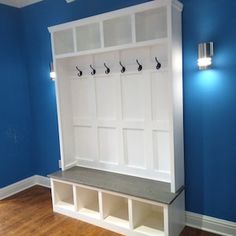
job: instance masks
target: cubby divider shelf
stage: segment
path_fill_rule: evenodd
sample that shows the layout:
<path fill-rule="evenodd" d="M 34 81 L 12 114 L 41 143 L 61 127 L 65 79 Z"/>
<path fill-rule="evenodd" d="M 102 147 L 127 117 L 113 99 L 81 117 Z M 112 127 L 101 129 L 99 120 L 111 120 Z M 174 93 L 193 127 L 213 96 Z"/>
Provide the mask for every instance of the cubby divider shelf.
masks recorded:
<path fill-rule="evenodd" d="M 76 195 L 76 211 L 77 211 L 81 214 L 83 214 L 90 217 L 98 218 L 98 219 L 100 218 L 99 203 L 98 195 L 98 191 L 91 189 L 78 186 L 75 187 Z"/>
<path fill-rule="evenodd" d="M 75 209 L 73 193 L 73 184 L 55 181 L 53 182 L 54 196 L 55 205 L 60 208 L 67 209 L 65 210 L 70 210 L 74 211 Z"/>
<path fill-rule="evenodd" d="M 148 203 L 137 201 L 132 201 L 132 214 L 133 218 L 132 220 L 135 233 L 136 232 L 141 233 L 145 235 L 152 236 L 164 236 L 164 208 L 161 206 L 156 205 Z"/>
<path fill-rule="evenodd" d="M 129 221 L 128 206 L 128 199 L 124 197 L 119 196 L 106 193 L 104 193 L 102 194 L 103 206 L 103 216 L 105 221 L 111 224 L 114 224 L 119 226 L 125 228 L 129 229 L 130 227 Z"/>

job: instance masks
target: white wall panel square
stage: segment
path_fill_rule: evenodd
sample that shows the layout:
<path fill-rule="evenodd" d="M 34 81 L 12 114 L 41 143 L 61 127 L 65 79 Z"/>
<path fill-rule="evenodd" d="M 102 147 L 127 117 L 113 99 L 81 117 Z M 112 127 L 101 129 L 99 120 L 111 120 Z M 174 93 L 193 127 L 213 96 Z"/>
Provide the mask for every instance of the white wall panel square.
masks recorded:
<path fill-rule="evenodd" d="M 169 120 L 170 112 L 170 94 L 171 96 L 170 89 L 170 83 L 168 79 L 167 73 L 163 72 L 163 73 L 156 72 L 158 73 L 153 73 L 151 77 L 152 105 L 152 116 L 153 120 L 162 120 L 167 121 Z"/>
<path fill-rule="evenodd" d="M 118 164 L 118 144 L 117 139 L 118 141 L 117 134 L 117 130 L 112 128 L 99 128 L 98 131 L 99 149 L 99 153 L 100 161 L 108 163 Z"/>
<path fill-rule="evenodd" d="M 116 100 L 116 83 L 115 78 L 106 78 L 98 77 L 100 78 L 96 78 L 96 91 L 97 111 L 97 118 L 99 119 L 112 120 L 116 119 L 116 107 L 117 109 Z"/>
<path fill-rule="evenodd" d="M 124 140 L 125 154 L 126 164 L 133 167 L 140 168 L 145 168 L 146 166 L 145 149 L 144 134 L 144 130 L 129 129 L 125 129 L 124 132 Z"/>
<path fill-rule="evenodd" d="M 145 116 L 145 92 L 144 90 L 145 86 L 145 82 L 143 78 L 142 79 L 142 75 L 134 74 L 135 75 L 122 76 L 122 99 L 123 115 L 123 119 L 127 120 L 140 121 L 144 120 Z"/>
<path fill-rule="evenodd" d="M 79 80 L 75 80 L 71 83 L 72 97 L 72 103 L 74 115 L 74 117 L 82 119 L 90 119 L 92 116 L 94 107 L 93 106 L 93 105 L 95 101 L 93 101 L 94 97 L 94 91 L 93 80 L 91 79 L 77 79 Z"/>
<path fill-rule="evenodd" d="M 154 164 L 154 168 L 159 171 L 168 172 L 170 172 L 170 136 L 168 132 L 154 131 L 153 132 L 153 142 Z"/>
<path fill-rule="evenodd" d="M 97 156 L 96 140 L 94 136 L 93 128 L 89 127 L 76 127 L 75 130 L 75 147 L 76 157 L 79 159 L 85 160 L 89 160 L 93 161 Z"/>

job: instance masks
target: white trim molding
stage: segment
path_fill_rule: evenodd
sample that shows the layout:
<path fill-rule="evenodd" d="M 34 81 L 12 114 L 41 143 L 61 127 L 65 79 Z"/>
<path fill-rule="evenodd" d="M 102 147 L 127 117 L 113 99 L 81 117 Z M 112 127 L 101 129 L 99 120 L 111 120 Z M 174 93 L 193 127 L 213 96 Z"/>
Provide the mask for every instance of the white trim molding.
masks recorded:
<path fill-rule="evenodd" d="M 200 229 L 206 231 L 218 234 L 223 236 L 235 236 L 236 234 L 236 222 L 234 222 L 223 220 L 216 218 L 198 214 L 190 212 L 186 212 L 186 225 L 191 227 Z"/>
<path fill-rule="evenodd" d="M 46 187 L 50 187 L 50 182 L 49 178 L 37 175 L 33 175 L 35 176 L 30 177 L 13 184 L 6 187 L 0 189 L 0 200 L 2 200 L 17 193 L 29 188 L 33 186 L 38 185 Z"/>

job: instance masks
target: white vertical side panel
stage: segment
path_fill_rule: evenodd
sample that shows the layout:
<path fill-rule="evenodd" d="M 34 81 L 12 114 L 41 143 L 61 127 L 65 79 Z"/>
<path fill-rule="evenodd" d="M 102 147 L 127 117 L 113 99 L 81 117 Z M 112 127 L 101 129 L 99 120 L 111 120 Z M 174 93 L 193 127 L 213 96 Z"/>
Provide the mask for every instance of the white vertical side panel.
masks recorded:
<path fill-rule="evenodd" d="M 53 179 L 50 179 L 50 184 L 51 182 L 50 186 L 51 184 L 51 189 L 52 203 L 53 209 L 54 211 L 55 203 L 55 194 L 54 183 Z"/>
<path fill-rule="evenodd" d="M 61 167 L 64 171 L 65 167 L 65 164 L 63 152 L 62 129 L 62 121 L 60 117 L 61 115 L 60 105 L 59 93 L 59 89 L 58 78 L 57 79 L 56 77 L 55 82 L 56 97 L 57 115 L 58 123 L 59 135 L 60 151 Z M 55 45 L 54 44 L 53 33 L 50 33 L 51 38 L 52 56 L 53 58 L 54 70 L 58 73 L 57 66 L 56 60 L 55 57 L 55 48 L 54 50 Z M 53 190 L 53 182 L 51 179 L 51 183 L 52 189 Z M 53 207 L 54 205 L 54 198 L 52 194 L 53 203 Z M 54 191 L 51 193 L 54 194 Z M 57 78 L 58 76 L 58 74 L 57 74 Z"/>
<path fill-rule="evenodd" d="M 56 84 L 57 104 L 59 124 L 60 140 L 60 144 L 62 164 L 62 168 L 63 170 L 68 168 L 75 164 L 74 147 L 73 130 L 72 126 L 73 120 L 71 113 L 72 114 L 71 94 L 70 87 L 70 80 L 66 75 L 66 63 L 63 61 L 56 61 L 56 73 L 57 75 Z"/>
<path fill-rule="evenodd" d="M 174 201 L 168 208 L 168 236 L 173 236 L 180 235 L 181 231 L 184 229 L 185 225 L 185 192 L 183 191 Z"/>
<path fill-rule="evenodd" d="M 183 93 L 182 70 L 182 15 L 180 10 L 173 6 L 170 6 L 168 10 L 169 27 L 170 47 L 169 51 L 170 55 L 170 60 L 171 72 L 170 76 L 172 81 L 172 119 L 171 123 L 172 129 L 172 146 L 171 150 L 172 154 L 171 172 L 171 191 L 175 192 L 184 185 L 184 158 L 183 135 Z"/>

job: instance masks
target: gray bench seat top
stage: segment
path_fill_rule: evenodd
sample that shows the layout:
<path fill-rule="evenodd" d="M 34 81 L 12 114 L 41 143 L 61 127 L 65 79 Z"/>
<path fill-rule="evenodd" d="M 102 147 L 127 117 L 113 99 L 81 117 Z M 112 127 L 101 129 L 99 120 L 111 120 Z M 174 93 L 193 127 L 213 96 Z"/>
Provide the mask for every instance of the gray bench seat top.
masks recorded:
<path fill-rule="evenodd" d="M 59 171 L 55 173 L 49 175 L 50 178 L 56 179 L 88 186 L 119 193 L 135 197 L 153 201 L 166 204 L 171 204 L 179 194 L 183 191 L 183 187 L 176 193 L 171 193 L 170 188 L 170 184 L 168 183 L 147 179 L 126 175 L 110 172 L 88 168 L 80 167 L 73 167 L 65 171 Z"/>

